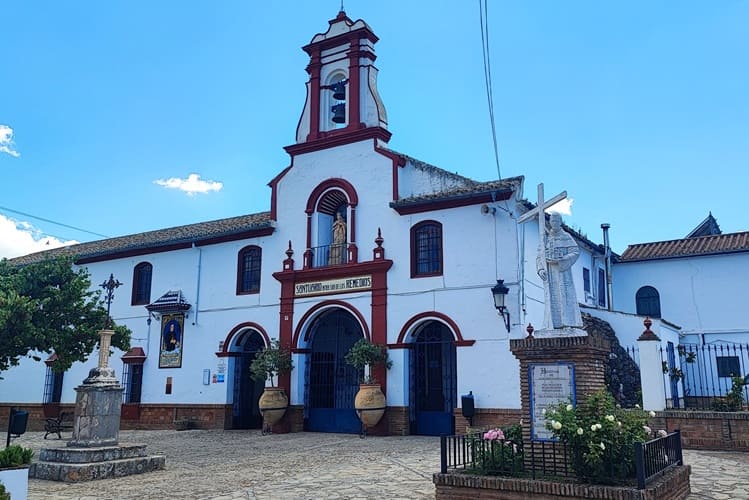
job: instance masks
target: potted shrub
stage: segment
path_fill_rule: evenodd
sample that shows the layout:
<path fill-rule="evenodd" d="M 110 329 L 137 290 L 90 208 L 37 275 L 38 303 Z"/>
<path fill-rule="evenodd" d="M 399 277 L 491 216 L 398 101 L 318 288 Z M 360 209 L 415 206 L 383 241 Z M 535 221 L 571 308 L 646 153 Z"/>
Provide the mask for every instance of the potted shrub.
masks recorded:
<path fill-rule="evenodd" d="M 0 450 L 0 482 L 3 486 L 6 494 L 9 494 L 11 498 L 26 498 L 28 489 L 28 473 L 29 465 L 34 452 L 29 448 L 24 448 L 18 445 L 11 445 L 4 449 Z"/>
<path fill-rule="evenodd" d="M 386 398 L 382 392 L 380 384 L 372 377 L 372 368 L 378 366 L 384 366 L 389 369 L 393 364 L 388 357 L 386 346 L 372 343 L 365 338 L 361 338 L 350 349 L 344 358 L 346 362 L 361 371 L 363 375 L 358 393 L 355 398 L 355 407 L 357 415 L 362 422 L 365 433 L 367 428 L 375 426 L 383 416 L 386 408 Z"/>
<path fill-rule="evenodd" d="M 276 385 L 276 377 L 292 372 L 293 366 L 290 352 L 281 346 L 279 340 L 274 340 L 267 348 L 257 353 L 250 366 L 251 379 L 266 381 L 266 387 L 259 401 L 259 408 L 263 418 L 263 431 L 270 430 L 271 426 L 282 418 L 288 406 L 288 398 L 284 391 Z"/>

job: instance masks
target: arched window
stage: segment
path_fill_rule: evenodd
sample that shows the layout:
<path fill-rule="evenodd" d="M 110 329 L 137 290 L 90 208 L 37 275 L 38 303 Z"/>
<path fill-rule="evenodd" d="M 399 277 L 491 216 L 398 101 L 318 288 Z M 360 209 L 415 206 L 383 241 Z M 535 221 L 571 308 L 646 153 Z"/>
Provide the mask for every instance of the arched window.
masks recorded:
<path fill-rule="evenodd" d="M 131 305 L 145 305 L 150 303 L 151 286 L 152 276 L 152 265 L 147 262 L 142 262 L 135 266 L 133 274 L 133 284 Z"/>
<path fill-rule="evenodd" d="M 348 181 L 338 178 L 323 181 L 311 192 L 305 211 L 307 215 L 307 249 L 305 253 L 304 268 L 317 268 L 357 262 L 356 231 L 356 208 L 358 201 L 358 197 L 354 188 Z"/>
<path fill-rule="evenodd" d="M 261 268 L 261 248 L 256 246 L 249 246 L 240 250 L 238 254 L 237 281 L 237 294 L 249 294 L 258 293 L 260 288 Z"/>
<path fill-rule="evenodd" d="M 442 233 L 442 226 L 439 222 L 433 221 L 424 221 L 413 226 L 411 230 L 411 276 L 416 277 L 435 276 L 442 275 L 443 270 Z"/>
<path fill-rule="evenodd" d="M 658 291 L 652 286 L 643 286 L 636 293 L 636 309 L 638 315 L 647 316 L 654 318 L 660 318 L 661 316 L 660 299 Z"/>
<path fill-rule="evenodd" d="M 334 71 L 327 79 L 322 101 L 323 102 L 322 117 L 323 130 L 333 130 L 345 127 L 348 121 L 347 97 L 348 95 L 348 82 L 345 71 Z M 342 91 L 343 95 L 343 99 L 334 97 L 337 91 Z M 334 119 L 337 113 L 339 118 Z M 339 87 L 335 87 L 338 83 Z"/>

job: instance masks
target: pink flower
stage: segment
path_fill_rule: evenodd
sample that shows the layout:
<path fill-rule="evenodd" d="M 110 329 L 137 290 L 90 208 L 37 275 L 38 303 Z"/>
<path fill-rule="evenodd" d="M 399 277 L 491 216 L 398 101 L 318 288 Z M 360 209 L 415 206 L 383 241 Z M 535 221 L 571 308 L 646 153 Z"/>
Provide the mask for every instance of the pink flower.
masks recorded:
<path fill-rule="evenodd" d="M 488 431 L 483 435 L 483 439 L 491 441 L 495 440 L 500 441 L 505 439 L 502 429 L 496 428 Z"/>

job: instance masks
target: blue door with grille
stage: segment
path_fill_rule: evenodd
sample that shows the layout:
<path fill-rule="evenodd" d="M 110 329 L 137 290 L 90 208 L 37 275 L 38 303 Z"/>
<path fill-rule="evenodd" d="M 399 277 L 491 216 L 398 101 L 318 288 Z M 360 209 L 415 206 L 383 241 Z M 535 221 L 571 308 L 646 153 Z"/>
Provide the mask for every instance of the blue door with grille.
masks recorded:
<path fill-rule="evenodd" d="M 457 400 L 456 353 L 452 333 L 443 323 L 431 321 L 424 324 L 414 335 L 414 341 L 409 355 L 411 433 L 421 435 L 454 434 L 454 418 L 453 413 Z"/>
<path fill-rule="evenodd" d="M 345 362 L 344 357 L 352 345 L 363 336 L 359 324 L 351 314 L 341 309 L 334 309 L 321 315 L 312 325 L 310 333 L 312 340 L 310 357 L 307 366 L 305 400 L 305 408 L 307 412 L 307 430 L 322 432 L 359 433 L 361 429 L 361 424 L 355 413 L 354 399 L 358 389 L 359 374 L 358 370 Z"/>
<path fill-rule="evenodd" d="M 232 352 L 236 353 L 234 357 L 234 368 L 232 417 L 233 429 L 258 429 L 262 427 L 262 416 L 259 410 L 259 399 L 264 389 L 265 381 L 261 380 L 253 380 L 250 375 L 250 366 L 257 353 L 266 347 L 261 335 L 253 330 L 248 330 L 240 335 L 232 348 Z"/>

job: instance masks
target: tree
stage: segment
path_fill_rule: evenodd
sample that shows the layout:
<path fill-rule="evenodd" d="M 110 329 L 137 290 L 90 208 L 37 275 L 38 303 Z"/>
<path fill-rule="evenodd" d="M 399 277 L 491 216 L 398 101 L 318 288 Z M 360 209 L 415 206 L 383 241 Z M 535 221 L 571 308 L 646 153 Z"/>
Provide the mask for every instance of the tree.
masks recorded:
<path fill-rule="evenodd" d="M 85 361 L 99 340 L 98 331 L 104 327 L 107 313 L 99 290 L 91 290 L 91 281 L 86 269 L 74 269 L 71 258 L 54 258 L 23 266 L 14 266 L 6 260 L 0 261 L 0 373 L 17 364 L 24 355 L 40 361 L 39 353 L 56 353 L 58 360 L 52 367 L 57 371 L 66 371 L 75 361 Z M 130 330 L 123 326 L 111 326 L 115 333 L 112 339 L 112 345 L 123 350 L 129 349 Z"/>

